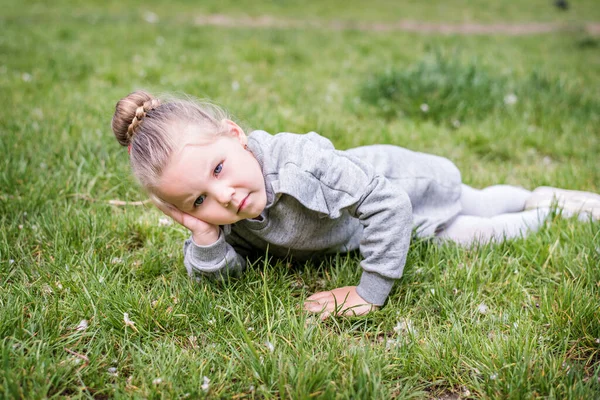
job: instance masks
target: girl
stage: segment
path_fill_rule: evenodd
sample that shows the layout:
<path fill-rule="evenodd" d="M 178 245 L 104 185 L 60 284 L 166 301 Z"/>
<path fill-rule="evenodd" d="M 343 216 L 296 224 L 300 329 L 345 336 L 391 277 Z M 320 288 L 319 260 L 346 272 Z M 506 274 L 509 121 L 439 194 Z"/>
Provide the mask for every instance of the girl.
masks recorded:
<path fill-rule="evenodd" d="M 206 276 L 220 279 L 241 273 L 245 266 L 245 256 L 256 250 L 303 259 L 319 254 L 344 252 L 359 248 L 364 260 L 360 263 L 363 270 L 359 284 L 314 294 L 303 304 L 306 310 L 320 313 L 324 319 L 331 314 L 364 314 L 384 304 L 395 280 L 401 277 L 413 229 L 417 236 L 453 241 L 465 245 L 513 238 L 537 229 L 549 214 L 552 203 L 556 202 L 566 217 L 579 214 L 582 219 L 600 219 L 600 195 L 542 187 L 530 192 L 522 188 L 500 185 L 478 190 L 462 184 L 459 171 L 449 160 L 388 145 L 376 145 L 342 151 L 336 150 L 330 141 L 313 132 L 303 135 L 284 133 L 271 135 L 261 130 L 247 134 L 216 107 L 190 100 L 174 100 L 163 104 L 148 93 L 137 91 L 118 101 L 111 126 L 119 143 L 128 147 L 133 172 L 158 208 L 190 231 L 192 236 L 184 243 L 184 263 L 190 276 Z"/>

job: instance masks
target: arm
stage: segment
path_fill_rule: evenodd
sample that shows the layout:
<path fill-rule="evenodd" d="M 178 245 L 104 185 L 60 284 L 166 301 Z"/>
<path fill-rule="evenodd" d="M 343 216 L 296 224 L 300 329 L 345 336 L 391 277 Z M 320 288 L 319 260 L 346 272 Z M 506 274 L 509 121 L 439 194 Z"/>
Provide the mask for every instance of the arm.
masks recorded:
<path fill-rule="evenodd" d="M 224 279 L 235 276 L 240 276 L 245 267 L 245 258 L 236 253 L 232 246 L 225 241 L 223 232 L 221 229 L 218 238 L 214 243 L 204 246 L 196 244 L 193 237 L 188 239 L 184 243 L 184 264 L 190 277 L 199 275 L 215 279 Z"/>
<path fill-rule="evenodd" d="M 363 235 L 360 245 L 360 251 L 364 258 L 360 265 L 364 270 L 356 292 L 370 303 L 377 305 L 383 305 L 392 288 L 394 281 L 402 276 L 412 233 L 412 208 L 408 194 L 383 177 L 379 176 L 372 181 L 361 200 L 352 211 L 360 221 L 364 228 Z"/>
<path fill-rule="evenodd" d="M 407 193 L 381 175 L 377 175 L 374 167 L 343 151 L 337 151 L 329 140 L 315 133 L 300 135 L 281 133 L 269 144 L 269 159 L 277 168 L 267 169 L 265 173 L 276 175 L 277 191 L 294 197 L 306 208 L 321 214 L 323 218 L 337 219 L 348 213 L 359 220 L 363 227 L 363 237 L 360 243 L 360 250 L 364 258 L 361 265 L 364 270 L 359 287 L 347 287 L 315 294 L 308 299 L 305 308 L 319 313 L 326 306 L 325 312 L 343 313 L 350 308 L 359 315 L 384 303 L 392 287 L 394 280 L 401 277 L 412 232 L 412 207 Z M 267 142 L 268 133 L 256 137 Z M 343 306 L 340 310 L 335 307 L 336 303 Z M 359 305 L 367 305 L 358 309 Z"/>
<path fill-rule="evenodd" d="M 327 318 L 330 314 L 343 315 L 363 315 L 380 307 L 387 298 L 395 280 L 401 277 L 405 263 L 412 231 L 412 207 L 407 194 L 393 185 L 384 177 L 376 176 L 367 187 L 359 201 L 349 208 L 350 213 L 359 219 L 364 228 L 360 248 L 361 253 L 364 258 L 361 264 L 363 272 L 359 285 L 339 288 L 329 291 L 316 293 L 308 298 L 303 308 L 309 311 L 321 313 L 321 318 Z"/>
<path fill-rule="evenodd" d="M 245 267 L 245 259 L 236 253 L 232 246 L 225 242 L 223 231 L 218 226 L 209 224 L 160 201 L 153 202 L 161 211 L 174 220 L 191 231 L 191 237 L 184 242 L 184 264 L 190 278 L 199 275 L 215 279 L 222 279 L 232 276 L 239 276 Z"/>
<path fill-rule="evenodd" d="M 305 203 L 321 198 L 325 204 L 329 218 L 339 218 L 344 210 L 359 220 L 363 227 L 363 234 L 359 249 L 364 258 L 361 264 L 363 271 L 360 283 L 356 289 L 348 290 L 334 290 L 324 297 L 315 295 L 320 299 L 318 306 L 333 301 L 340 305 L 346 300 L 345 306 L 341 310 L 359 305 L 382 306 L 389 294 L 395 280 L 401 277 L 405 263 L 412 233 L 413 218 L 410 198 L 406 192 L 383 176 L 376 173 L 374 167 L 345 152 L 336 150 L 331 146 L 318 146 L 304 144 L 302 162 L 299 166 L 310 176 L 306 180 L 316 179 L 320 182 L 307 196 Z M 332 311 L 334 307 L 330 303 L 325 311 Z M 367 311 L 374 308 L 360 308 Z M 326 140 L 320 136 L 318 140 Z M 316 300 L 313 296 L 308 300 Z"/>

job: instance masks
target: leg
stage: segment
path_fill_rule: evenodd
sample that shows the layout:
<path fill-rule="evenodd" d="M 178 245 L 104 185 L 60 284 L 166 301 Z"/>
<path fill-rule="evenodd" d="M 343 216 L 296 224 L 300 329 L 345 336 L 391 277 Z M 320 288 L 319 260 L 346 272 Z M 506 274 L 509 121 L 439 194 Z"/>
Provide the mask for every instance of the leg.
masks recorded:
<path fill-rule="evenodd" d="M 478 243 L 498 242 L 507 239 L 524 236 L 531 231 L 537 231 L 550 213 L 549 207 L 516 213 L 502 214 L 490 218 L 468 215 L 459 215 L 447 226 L 443 230 L 437 234 L 437 237 L 443 240 L 449 240 L 460 244 L 467 245 Z"/>
<path fill-rule="evenodd" d="M 461 196 L 460 200 L 463 210 L 461 214 L 483 217 L 491 217 L 496 215 L 519 212 L 525 210 L 525 203 L 531 195 L 531 191 L 518 187 L 506 185 L 500 185 L 492 186 L 479 190 L 463 184 L 461 187 Z"/>

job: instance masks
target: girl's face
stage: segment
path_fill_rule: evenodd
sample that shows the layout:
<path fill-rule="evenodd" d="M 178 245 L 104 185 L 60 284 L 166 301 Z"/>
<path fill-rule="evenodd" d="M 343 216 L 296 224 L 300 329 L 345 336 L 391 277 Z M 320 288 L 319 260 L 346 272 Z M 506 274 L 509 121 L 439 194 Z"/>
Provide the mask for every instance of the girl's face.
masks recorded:
<path fill-rule="evenodd" d="M 162 175 L 156 193 L 161 199 L 182 211 L 210 224 L 219 225 L 231 224 L 241 220 L 258 217 L 265 207 L 267 199 L 264 180 L 259 163 L 251 152 L 245 149 L 247 138 L 241 128 L 229 120 L 230 136 L 220 136 L 213 143 L 205 144 L 193 140 L 194 135 L 189 135 L 190 139 L 185 141 L 181 150 L 174 154 Z"/>

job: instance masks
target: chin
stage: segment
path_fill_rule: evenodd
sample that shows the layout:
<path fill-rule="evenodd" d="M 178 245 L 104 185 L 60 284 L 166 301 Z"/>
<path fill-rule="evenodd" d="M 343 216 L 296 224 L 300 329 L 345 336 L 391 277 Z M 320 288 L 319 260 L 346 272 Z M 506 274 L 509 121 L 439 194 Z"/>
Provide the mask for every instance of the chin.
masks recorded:
<path fill-rule="evenodd" d="M 256 218 L 261 214 L 259 211 L 258 213 L 249 215 L 243 218 L 246 219 L 251 219 Z"/>

